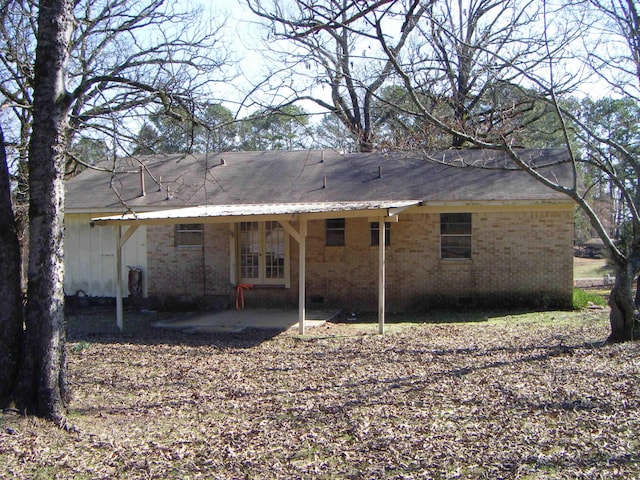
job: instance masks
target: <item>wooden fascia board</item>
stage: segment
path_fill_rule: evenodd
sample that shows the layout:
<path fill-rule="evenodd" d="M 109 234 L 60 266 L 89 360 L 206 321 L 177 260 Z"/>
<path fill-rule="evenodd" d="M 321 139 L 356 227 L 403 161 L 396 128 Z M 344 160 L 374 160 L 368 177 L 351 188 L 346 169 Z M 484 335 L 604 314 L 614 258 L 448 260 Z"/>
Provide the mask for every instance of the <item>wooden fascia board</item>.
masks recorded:
<path fill-rule="evenodd" d="M 514 212 L 537 211 L 573 211 L 576 205 L 572 202 L 552 203 L 497 203 L 477 203 L 469 202 L 460 204 L 446 203 L 427 203 L 421 206 L 412 208 L 411 211 L 405 213 L 458 213 L 493 212 Z"/>

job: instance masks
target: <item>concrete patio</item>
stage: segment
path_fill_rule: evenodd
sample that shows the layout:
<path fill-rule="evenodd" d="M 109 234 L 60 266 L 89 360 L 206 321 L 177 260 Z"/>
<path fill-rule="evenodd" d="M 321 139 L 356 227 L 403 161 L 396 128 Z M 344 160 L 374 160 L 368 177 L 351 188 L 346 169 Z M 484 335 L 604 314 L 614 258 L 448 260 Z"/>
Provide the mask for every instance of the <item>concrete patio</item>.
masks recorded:
<path fill-rule="evenodd" d="M 228 310 L 213 312 L 201 312 L 188 314 L 180 320 L 166 320 L 154 323 L 153 327 L 179 329 L 194 332 L 225 332 L 229 333 L 240 332 L 249 328 L 285 330 L 298 329 L 298 310 L 266 309 L 247 309 L 245 310 Z M 316 310 L 306 311 L 305 324 L 306 329 L 317 327 L 341 314 L 339 310 L 326 311 Z"/>

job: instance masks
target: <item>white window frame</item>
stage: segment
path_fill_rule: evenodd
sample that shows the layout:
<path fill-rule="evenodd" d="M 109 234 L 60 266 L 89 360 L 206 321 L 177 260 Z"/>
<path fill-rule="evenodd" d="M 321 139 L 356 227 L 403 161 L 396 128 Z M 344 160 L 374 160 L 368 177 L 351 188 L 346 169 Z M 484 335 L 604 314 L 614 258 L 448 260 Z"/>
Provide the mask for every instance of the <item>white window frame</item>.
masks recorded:
<path fill-rule="evenodd" d="M 242 222 L 236 225 L 236 231 L 237 245 L 235 254 L 237 265 L 237 272 L 238 283 L 248 283 L 256 285 L 268 285 L 290 287 L 290 239 L 289 235 L 280 224 L 276 221 L 283 232 L 284 254 L 284 276 L 280 278 L 267 278 L 266 251 L 266 221 L 260 221 L 258 222 Z M 242 244 L 241 225 L 245 223 L 258 223 L 258 277 L 242 277 Z"/>
<path fill-rule="evenodd" d="M 467 261 L 472 259 L 473 251 L 473 215 L 468 212 L 459 212 L 453 213 L 441 213 L 439 217 L 440 223 L 440 259 L 446 261 Z M 469 215 L 469 233 L 453 233 L 449 232 L 443 233 L 443 215 Z M 469 238 L 469 252 L 468 256 L 444 256 L 443 241 L 446 238 Z"/>
<path fill-rule="evenodd" d="M 204 244 L 204 224 L 192 223 L 187 224 L 176 224 L 174 230 L 174 242 L 176 248 L 203 248 Z M 199 243 L 183 243 L 182 236 L 181 234 L 189 234 L 200 233 L 199 239 Z"/>
<path fill-rule="evenodd" d="M 346 218 L 331 218 L 329 219 L 325 219 L 325 247 L 344 247 L 346 244 Z M 333 234 L 338 234 L 341 238 L 341 242 L 337 243 L 332 243 L 334 242 L 329 240 L 333 238 Z M 334 225 L 330 226 L 330 222 L 341 222 L 342 225 L 337 227 Z"/>

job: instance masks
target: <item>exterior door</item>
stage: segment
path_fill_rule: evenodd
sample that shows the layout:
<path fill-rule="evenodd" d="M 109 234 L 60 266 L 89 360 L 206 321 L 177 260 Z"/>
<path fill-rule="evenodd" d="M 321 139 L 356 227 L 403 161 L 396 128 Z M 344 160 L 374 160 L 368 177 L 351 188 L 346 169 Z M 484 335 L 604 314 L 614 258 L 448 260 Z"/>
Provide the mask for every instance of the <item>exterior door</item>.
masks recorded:
<path fill-rule="evenodd" d="M 284 285 L 286 280 L 286 233 L 278 221 L 267 221 L 265 222 L 241 222 L 239 226 L 239 249 L 240 283 Z"/>

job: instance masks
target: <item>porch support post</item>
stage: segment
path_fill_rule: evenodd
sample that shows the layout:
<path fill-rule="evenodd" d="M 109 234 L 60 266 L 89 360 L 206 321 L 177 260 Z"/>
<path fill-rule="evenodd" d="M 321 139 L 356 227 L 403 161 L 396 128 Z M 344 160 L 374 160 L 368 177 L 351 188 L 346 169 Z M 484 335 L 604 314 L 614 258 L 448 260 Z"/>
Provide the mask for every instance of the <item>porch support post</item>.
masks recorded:
<path fill-rule="evenodd" d="M 122 286 L 122 237 L 120 225 L 114 226 L 115 236 L 115 250 L 116 272 L 115 286 L 116 288 L 116 320 L 118 331 L 123 332 L 123 309 Z"/>
<path fill-rule="evenodd" d="M 114 226 L 115 238 L 115 250 L 116 272 L 115 286 L 116 288 L 116 320 L 118 331 L 123 332 L 123 305 L 122 282 L 122 249 L 127 241 L 131 238 L 139 226 L 137 225 L 130 226 L 122 235 L 122 227 L 119 225 Z"/>
<path fill-rule="evenodd" d="M 385 250 L 385 217 L 381 216 L 379 219 L 379 254 L 378 289 L 378 334 L 384 334 L 385 314 L 385 269 L 386 265 Z"/>
<path fill-rule="evenodd" d="M 306 262 L 306 246 L 307 224 L 307 220 L 303 218 L 300 218 L 299 245 L 299 320 L 299 334 L 304 335 L 305 331 L 305 315 L 306 317 L 305 302 L 306 294 L 305 290 Z"/>

